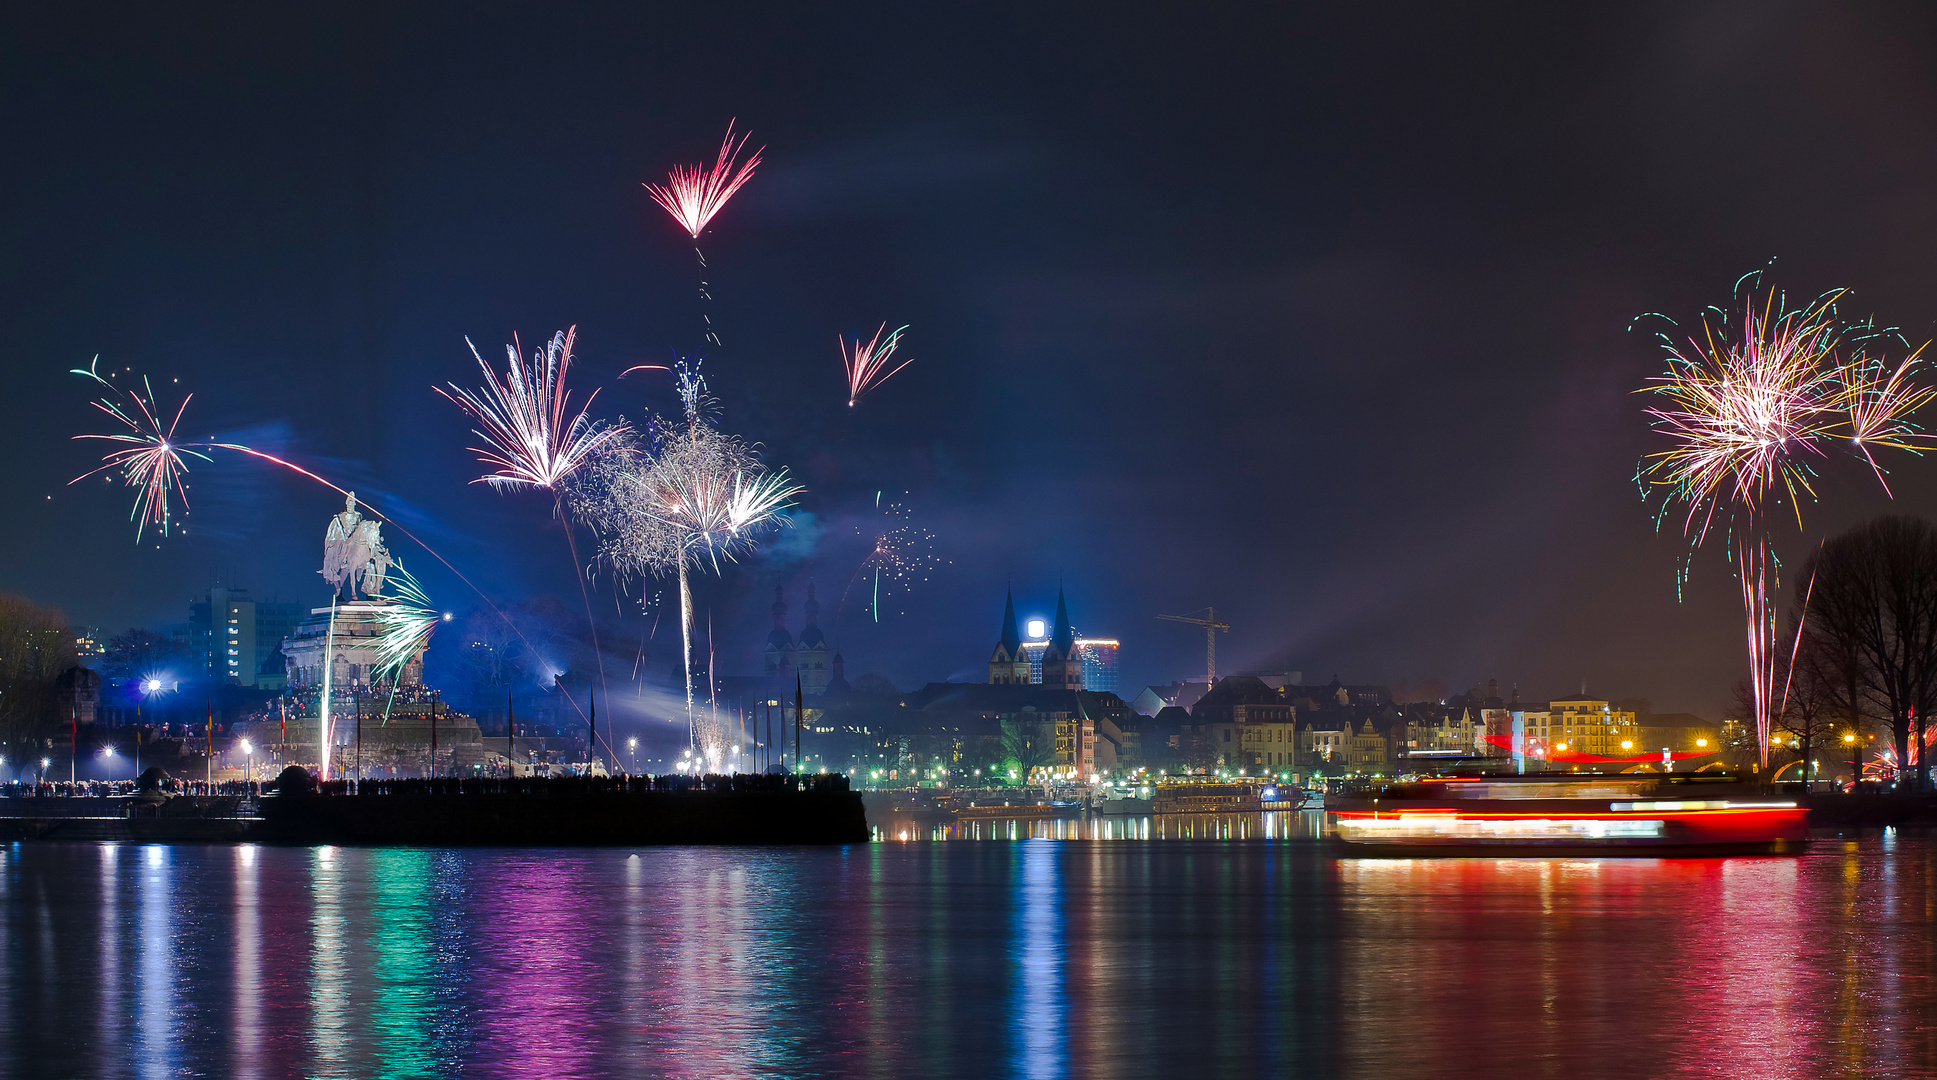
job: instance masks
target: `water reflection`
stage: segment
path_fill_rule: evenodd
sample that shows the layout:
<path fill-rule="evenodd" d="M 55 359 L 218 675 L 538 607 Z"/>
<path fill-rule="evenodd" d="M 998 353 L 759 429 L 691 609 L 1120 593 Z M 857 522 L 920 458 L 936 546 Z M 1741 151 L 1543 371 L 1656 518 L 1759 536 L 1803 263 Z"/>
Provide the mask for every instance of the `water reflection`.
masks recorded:
<path fill-rule="evenodd" d="M 178 990 L 173 886 L 176 878 L 172 864 L 173 849 L 165 845 L 149 845 L 141 849 L 136 887 L 136 957 L 133 974 L 136 1000 L 132 1054 L 138 1075 L 145 1077 L 172 1076 L 178 1072 L 174 1055 L 179 1032 L 171 1014 Z M 51 934 L 43 941 L 51 951 L 58 941 Z M 46 961 L 52 968 L 60 963 L 50 956 Z M 117 904 L 109 910 L 118 916 L 121 907 Z M 37 849 L 26 848 L 24 854 L 38 854 Z"/>
<path fill-rule="evenodd" d="M 257 848 L 253 845 L 239 845 L 231 850 L 234 875 L 234 958 L 233 983 L 235 1004 L 231 1024 L 231 1047 L 229 1060 L 238 1076 L 251 1077 L 263 1075 L 261 1007 L 262 996 L 260 902 L 258 889 Z M 115 850 L 110 845 L 103 850 Z"/>
<path fill-rule="evenodd" d="M 1041 843 L 1023 846 L 1017 854 L 1022 867 L 1020 888 L 1015 891 L 1018 903 L 1016 936 L 1010 950 L 1016 959 L 1011 1030 L 1021 1033 L 1011 1060 L 1013 1074 L 1035 1080 L 1064 1075 L 1065 1027 L 1063 927 L 1059 912 L 1061 901 L 1059 852 Z"/>
<path fill-rule="evenodd" d="M 1313 839 L 1325 836 L 1322 811 L 1280 811 L 1242 814 L 1082 815 L 1049 818 L 959 817 L 895 813 L 873 828 L 875 839 L 884 841 L 1001 840 Z"/>
<path fill-rule="evenodd" d="M 0 1074 L 119 1076 L 1199 1076 L 1296 1074 L 1322 1076 L 1925 1076 L 1937 1070 L 1927 1018 L 1937 1014 L 1937 842 L 1918 834 L 1822 841 L 1802 859 L 1354 859 L 1301 839 L 1301 815 L 1256 816 L 973 822 L 1016 843 L 885 843 L 838 848 L 505 851 L 50 845 L 0 847 Z M 934 838 L 967 839 L 956 825 Z"/>

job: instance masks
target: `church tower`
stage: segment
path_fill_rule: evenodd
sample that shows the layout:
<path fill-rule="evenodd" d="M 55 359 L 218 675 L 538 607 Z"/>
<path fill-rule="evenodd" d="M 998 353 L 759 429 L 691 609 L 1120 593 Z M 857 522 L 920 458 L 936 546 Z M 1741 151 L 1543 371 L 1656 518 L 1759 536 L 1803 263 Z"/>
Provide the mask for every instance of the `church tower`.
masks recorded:
<path fill-rule="evenodd" d="M 1011 590 L 1006 600 L 1001 636 L 992 654 L 989 664 L 989 683 L 994 684 L 1030 684 L 1030 665 L 1027 656 L 1023 653 Z"/>
<path fill-rule="evenodd" d="M 1058 601 L 1053 632 L 1042 656 L 1042 685 L 1049 688 L 1081 690 L 1084 684 L 1081 658 L 1076 655 L 1074 634 L 1069 620 L 1063 590 L 1059 587 Z"/>
<path fill-rule="evenodd" d="M 819 603 L 816 598 L 814 583 L 810 580 L 807 587 L 807 599 L 803 607 L 805 624 L 798 640 L 795 652 L 795 664 L 801 679 L 803 691 L 806 695 L 818 696 L 826 690 L 830 677 L 828 662 L 830 649 L 822 631 L 818 626 Z"/>
<path fill-rule="evenodd" d="M 835 698 L 845 695 L 851 690 L 851 686 L 845 678 L 844 673 L 844 659 L 840 652 L 836 651 L 830 662 L 831 675 L 823 695 L 829 698 Z"/>
<path fill-rule="evenodd" d="M 793 640 L 784 625 L 787 607 L 782 597 L 781 587 L 777 585 L 771 611 L 775 622 L 764 650 L 764 668 L 766 675 L 786 681 L 787 677 L 795 674 L 795 648 Z"/>

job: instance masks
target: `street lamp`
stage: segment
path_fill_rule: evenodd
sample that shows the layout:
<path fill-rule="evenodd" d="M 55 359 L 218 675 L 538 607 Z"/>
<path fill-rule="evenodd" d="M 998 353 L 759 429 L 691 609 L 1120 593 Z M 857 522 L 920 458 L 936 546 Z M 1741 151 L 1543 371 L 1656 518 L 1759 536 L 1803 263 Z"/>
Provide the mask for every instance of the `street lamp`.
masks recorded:
<path fill-rule="evenodd" d="M 253 776 L 253 747 L 251 741 L 246 738 L 240 741 L 240 746 L 245 755 L 248 764 L 245 773 L 245 782 L 252 782 Z"/>
<path fill-rule="evenodd" d="M 627 744 L 632 766 L 632 772 L 637 774 L 637 764 L 636 753 L 638 742 L 637 737 L 628 737 Z"/>
<path fill-rule="evenodd" d="M 1856 793 L 1860 780 L 1860 753 L 1861 747 L 1855 734 L 1845 734 L 1843 739 L 1851 754 L 1852 774 L 1851 792 Z"/>

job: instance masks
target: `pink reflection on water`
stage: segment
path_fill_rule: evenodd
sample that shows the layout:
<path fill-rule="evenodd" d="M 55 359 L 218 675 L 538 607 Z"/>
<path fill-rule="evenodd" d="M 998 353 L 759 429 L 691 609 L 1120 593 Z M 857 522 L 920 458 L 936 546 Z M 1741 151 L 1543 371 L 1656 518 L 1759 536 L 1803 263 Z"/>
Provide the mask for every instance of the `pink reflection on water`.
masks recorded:
<path fill-rule="evenodd" d="M 597 1073 L 601 1042 L 608 1033 L 598 1031 L 591 999 L 608 993 L 606 942 L 596 931 L 596 916 L 607 900 L 585 882 L 585 860 L 546 858 L 544 853 L 507 852 L 480 868 L 471 893 L 478 934 L 476 988 L 480 1002 L 476 1030 L 485 1058 L 508 1068 L 498 1075 L 565 1077 Z"/>

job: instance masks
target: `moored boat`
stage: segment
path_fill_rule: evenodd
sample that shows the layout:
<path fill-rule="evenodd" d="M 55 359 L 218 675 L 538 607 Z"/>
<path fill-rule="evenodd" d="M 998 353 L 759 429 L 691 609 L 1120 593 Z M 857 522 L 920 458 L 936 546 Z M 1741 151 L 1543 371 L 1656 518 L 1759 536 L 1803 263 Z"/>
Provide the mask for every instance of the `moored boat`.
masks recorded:
<path fill-rule="evenodd" d="M 1186 776 L 1162 779 L 1154 788 L 1153 813 L 1235 813 L 1292 810 L 1299 809 L 1305 802 L 1306 792 L 1294 784 L 1281 784 L 1266 778 L 1221 778 Z"/>

